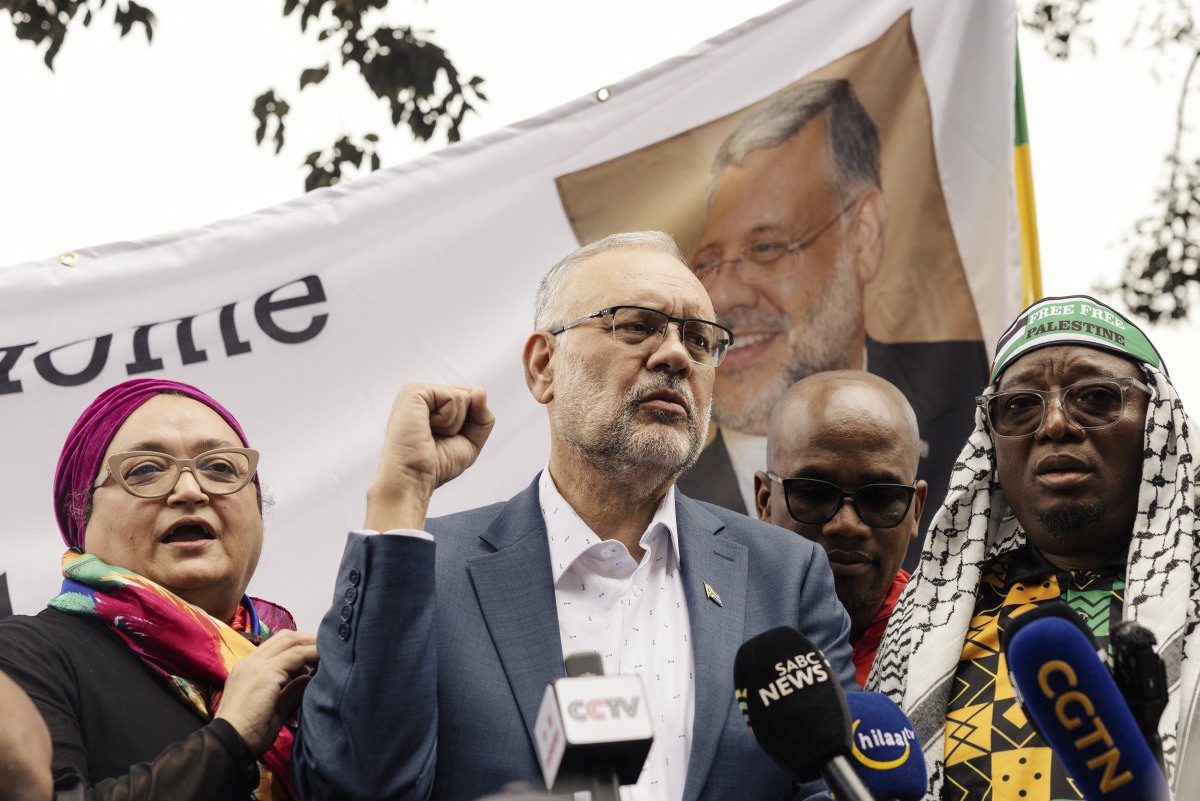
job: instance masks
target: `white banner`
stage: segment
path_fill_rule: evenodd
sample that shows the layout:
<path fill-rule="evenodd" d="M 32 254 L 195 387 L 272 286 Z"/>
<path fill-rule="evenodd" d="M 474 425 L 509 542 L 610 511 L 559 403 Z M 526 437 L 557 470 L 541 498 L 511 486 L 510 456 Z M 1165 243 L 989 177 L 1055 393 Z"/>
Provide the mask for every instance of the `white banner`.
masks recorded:
<path fill-rule="evenodd" d="M 16 612 L 34 613 L 58 591 L 61 544 L 52 513 L 51 477 L 65 435 L 81 410 L 103 389 L 132 376 L 169 377 L 197 385 L 233 411 L 262 455 L 260 473 L 276 504 L 267 511 L 264 553 L 249 592 L 292 608 L 302 627 L 314 628 L 328 604 L 346 530 L 361 526 L 366 492 L 393 394 L 409 380 L 485 385 L 499 423 L 477 465 L 435 496 L 434 514 L 507 499 L 530 481 L 549 453 L 545 416 L 524 387 L 519 354 L 532 324 L 532 297 L 539 276 L 584 239 L 622 228 L 663 227 L 689 249 L 703 220 L 703 186 L 716 144 L 748 108 L 794 82 L 844 69 L 881 129 L 884 192 L 892 209 L 887 248 L 899 237 L 918 247 L 941 229 L 904 216 L 909 199 L 902 171 L 922 159 L 901 149 L 886 81 L 897 59 L 916 66 L 921 91 L 911 106 L 925 115 L 930 193 L 944 205 L 952 267 L 966 277 L 957 309 L 939 293 L 945 283 L 915 265 L 883 267 L 888 279 L 866 297 L 867 332 L 880 341 L 971 337 L 990 344 L 1019 309 L 1018 254 L 1012 183 L 1014 12 L 1009 3 L 964 3 L 959 0 L 873 0 L 848 10 L 843 0 L 792 2 L 610 88 L 607 100 L 591 95 L 510 128 L 288 203 L 195 230 L 81 250 L 71 259 L 33 262 L 0 270 L 0 495 L 4 509 L 0 548 Z M 646 152 L 670 155 L 675 190 L 638 206 L 649 190 L 624 174 Z M 927 310 L 889 303 L 888 294 L 911 277 L 925 283 L 905 298 L 937 297 Z"/>

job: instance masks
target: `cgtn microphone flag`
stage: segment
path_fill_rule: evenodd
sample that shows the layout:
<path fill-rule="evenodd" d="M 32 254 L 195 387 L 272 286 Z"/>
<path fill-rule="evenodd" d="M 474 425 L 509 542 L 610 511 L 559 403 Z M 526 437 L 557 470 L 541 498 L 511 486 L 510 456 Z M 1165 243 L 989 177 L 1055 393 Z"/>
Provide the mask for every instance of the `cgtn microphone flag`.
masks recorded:
<path fill-rule="evenodd" d="M 608 88 L 523 122 L 410 162 L 255 213 L 187 231 L 75 250 L 71 267 L 54 258 L 0 269 L 0 430 L 7 452 L 22 454 L 0 465 L 6 523 L 0 541 L 16 610 L 33 613 L 59 590 L 62 544 L 55 532 L 50 487 L 58 452 L 76 416 L 100 391 L 132 376 L 169 377 L 199 386 L 235 413 L 261 455 L 260 472 L 275 503 L 266 514 L 263 553 L 249 591 L 292 608 L 302 628 L 315 628 L 330 596 L 346 530 L 360 526 L 387 414 L 398 387 L 411 380 L 485 385 L 498 423 L 477 464 L 434 496 L 433 515 L 506 499 L 528 484 L 549 453 L 545 412 L 529 397 L 520 366 L 521 347 L 532 328 L 532 297 L 541 274 L 579 244 L 618 230 L 659 228 L 675 236 L 686 253 L 703 225 L 708 174 L 719 142 L 754 108 L 797 82 L 846 77 L 880 131 L 882 192 L 891 203 L 883 260 L 862 299 L 868 337 L 884 343 L 992 342 L 1020 307 L 1020 255 L 1012 175 L 1015 14 L 1011 3 L 963 3 L 958 0 L 875 0 L 847 15 L 844 0 L 788 3 Z"/>

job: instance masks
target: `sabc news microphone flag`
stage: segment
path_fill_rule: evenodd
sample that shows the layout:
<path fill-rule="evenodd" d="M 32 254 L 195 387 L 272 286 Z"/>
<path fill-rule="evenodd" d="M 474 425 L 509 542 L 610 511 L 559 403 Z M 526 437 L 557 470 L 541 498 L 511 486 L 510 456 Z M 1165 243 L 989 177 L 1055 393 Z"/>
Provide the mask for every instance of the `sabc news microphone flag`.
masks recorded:
<path fill-rule="evenodd" d="M 846 14 L 844 0 L 790 2 L 610 87 L 607 101 L 590 94 L 532 119 L 390 169 L 245 216 L 143 240 L 76 249 L 70 259 L 51 258 L 0 269 L 0 435 L 10 456 L 0 468 L 5 518 L 0 555 L 16 612 L 33 613 L 58 591 L 62 546 L 54 522 L 50 487 L 57 455 L 75 417 L 100 391 L 133 375 L 173 378 L 198 386 L 235 412 L 262 455 L 261 474 L 276 503 L 267 513 L 263 554 L 249 591 L 292 608 L 302 628 L 314 629 L 329 600 L 345 531 L 362 525 L 365 487 L 372 475 L 388 411 L 398 387 L 411 380 L 485 385 L 498 423 L 477 465 L 435 495 L 433 515 L 506 499 L 529 482 L 549 452 L 545 416 L 524 387 L 518 356 L 532 325 L 532 297 L 541 274 L 579 244 L 619 230 L 658 228 L 673 234 L 687 253 L 702 227 L 709 166 L 720 140 L 755 106 L 799 81 L 846 77 L 880 130 L 882 187 L 891 209 L 881 270 L 864 292 L 867 335 L 881 342 L 993 341 L 1021 307 L 1020 250 L 1013 179 L 1015 11 L 1011 2 L 963 3 L 958 0 L 875 0 Z"/>

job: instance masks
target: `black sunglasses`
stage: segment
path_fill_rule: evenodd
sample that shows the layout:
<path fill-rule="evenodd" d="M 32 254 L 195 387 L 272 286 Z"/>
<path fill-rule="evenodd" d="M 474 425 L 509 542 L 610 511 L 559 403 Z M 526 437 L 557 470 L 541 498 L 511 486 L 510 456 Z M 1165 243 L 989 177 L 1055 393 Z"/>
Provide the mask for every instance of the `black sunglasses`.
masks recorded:
<path fill-rule="evenodd" d="M 800 523 L 819 525 L 829 521 L 838 513 L 845 499 L 849 498 L 860 520 L 868 526 L 875 528 L 891 528 L 900 524 L 906 517 L 916 490 L 915 486 L 884 483 L 863 485 L 852 492 L 846 492 L 836 485 L 822 480 L 809 478 L 783 478 L 768 470 L 767 477 L 782 484 L 789 514 Z"/>

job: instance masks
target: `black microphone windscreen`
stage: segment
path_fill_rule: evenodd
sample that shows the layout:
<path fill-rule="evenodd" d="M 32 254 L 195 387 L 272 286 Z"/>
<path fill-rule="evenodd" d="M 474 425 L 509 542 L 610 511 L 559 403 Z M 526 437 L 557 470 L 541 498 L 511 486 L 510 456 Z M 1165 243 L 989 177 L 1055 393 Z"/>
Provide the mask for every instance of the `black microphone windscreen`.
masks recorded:
<path fill-rule="evenodd" d="M 1157 640 L 1153 632 L 1133 621 L 1121 621 L 1112 627 L 1110 638 L 1113 656 L 1113 676 L 1157 763 L 1163 764 L 1162 743 L 1158 728 L 1163 713 L 1169 701 L 1169 694 L 1165 663 L 1155 650 Z"/>
<path fill-rule="evenodd" d="M 823 653 L 801 633 L 789 627 L 780 627 L 763 633 L 743 643 L 735 657 L 734 678 L 737 701 L 759 745 L 772 760 L 799 781 L 814 781 L 833 757 L 850 754 L 850 715 L 845 696 L 835 672 Z"/>
<path fill-rule="evenodd" d="M 1164 663 L 1155 650 L 1157 639 L 1150 630 L 1133 621 L 1122 621 L 1113 626 L 1110 635 L 1114 660 L 1114 675 L 1119 685 L 1128 698 L 1132 694 L 1144 701 L 1159 700 L 1165 705 L 1168 696 Z"/>

